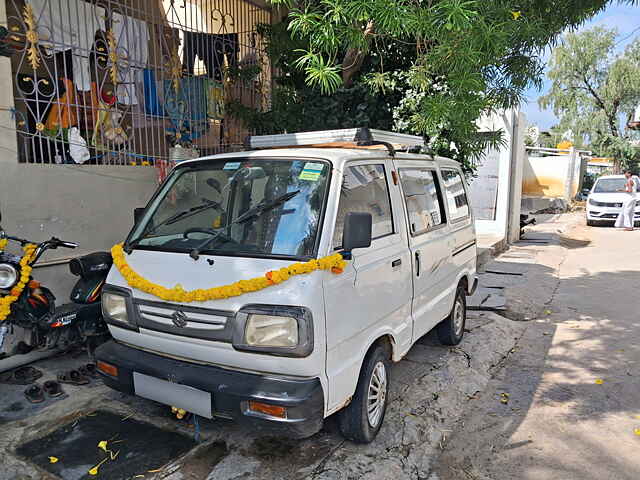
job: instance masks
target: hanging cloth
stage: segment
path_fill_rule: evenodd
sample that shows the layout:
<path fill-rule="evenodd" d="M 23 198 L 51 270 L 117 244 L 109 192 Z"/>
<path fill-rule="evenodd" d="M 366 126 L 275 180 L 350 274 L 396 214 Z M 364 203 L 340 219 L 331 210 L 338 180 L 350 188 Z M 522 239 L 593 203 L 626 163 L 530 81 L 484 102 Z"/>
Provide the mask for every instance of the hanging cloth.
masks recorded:
<path fill-rule="evenodd" d="M 214 80 L 207 80 L 206 85 L 207 114 L 210 119 L 221 120 L 224 118 L 224 91 L 222 82 L 218 82 Z"/>
<path fill-rule="evenodd" d="M 155 116 L 164 116 L 164 113 L 158 94 L 157 84 L 155 74 L 155 70 L 147 68 L 143 73 L 144 96 L 145 102 L 145 113 Z"/>
<path fill-rule="evenodd" d="M 90 90 L 91 81 L 89 52 L 92 48 L 96 31 L 105 29 L 105 9 L 81 0 L 67 0 L 63 3 L 52 0 L 27 0 L 33 9 L 38 25 L 38 33 L 41 45 L 50 50 L 57 52 L 74 48 L 73 63 L 73 81 L 79 90 L 85 91 Z M 69 72 L 63 75 L 69 77 Z"/>
<path fill-rule="evenodd" d="M 164 105 L 165 111 L 170 120 L 172 125 L 168 128 L 168 132 L 180 134 L 180 140 L 187 142 L 193 141 L 203 135 L 209 127 L 207 115 L 206 83 L 208 79 L 204 77 L 186 77 L 180 79 L 180 87 L 176 93 L 172 80 L 164 80 Z"/>
<path fill-rule="evenodd" d="M 147 65 L 148 54 L 149 34 L 146 22 L 114 12 L 112 16 L 112 27 L 117 45 L 117 53 L 120 60 L 118 66 L 118 84 L 116 93 L 119 103 L 131 105 L 139 104 L 136 92 L 136 84 L 143 84 L 143 72 Z"/>
<path fill-rule="evenodd" d="M 77 124 L 77 106 L 75 94 L 75 88 L 73 82 L 63 77 L 62 82 L 64 83 L 65 93 L 52 105 L 45 122 L 45 130 L 57 133 L 60 128 L 67 129 Z"/>
<path fill-rule="evenodd" d="M 223 79 L 223 70 L 226 62 L 229 66 L 236 67 L 238 59 L 238 33 L 224 34 L 210 34 L 206 33 L 183 31 L 183 70 L 190 75 L 194 73 L 195 60 L 196 56 L 204 63 L 206 68 L 208 77 L 220 81 Z"/>

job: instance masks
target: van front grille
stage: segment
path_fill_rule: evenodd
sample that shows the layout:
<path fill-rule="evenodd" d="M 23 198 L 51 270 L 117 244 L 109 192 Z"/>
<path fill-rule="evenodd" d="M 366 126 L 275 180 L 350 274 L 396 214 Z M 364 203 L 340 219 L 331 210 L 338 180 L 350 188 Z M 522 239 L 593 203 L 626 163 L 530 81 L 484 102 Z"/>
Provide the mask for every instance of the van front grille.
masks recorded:
<path fill-rule="evenodd" d="M 145 329 L 158 331 L 180 336 L 226 342 L 231 342 L 232 336 L 234 312 L 202 308 L 168 303 L 134 299 L 138 326 Z"/>

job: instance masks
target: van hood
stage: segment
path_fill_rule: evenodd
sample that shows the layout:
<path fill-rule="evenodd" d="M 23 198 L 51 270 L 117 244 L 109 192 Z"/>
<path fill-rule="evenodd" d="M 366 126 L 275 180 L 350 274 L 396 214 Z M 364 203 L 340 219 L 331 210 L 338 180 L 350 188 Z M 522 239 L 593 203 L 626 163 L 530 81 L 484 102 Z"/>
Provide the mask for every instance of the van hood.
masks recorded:
<path fill-rule="evenodd" d="M 199 261 L 194 261 L 188 254 L 142 250 L 135 250 L 125 258 L 132 269 L 150 282 L 171 288 L 179 283 L 184 290 L 205 289 L 227 285 L 238 281 L 264 276 L 266 272 L 284 267 L 296 262 L 287 260 L 207 255 L 201 255 Z M 260 291 L 247 293 L 240 296 L 203 302 L 190 302 L 191 306 L 236 311 L 246 304 L 261 303 L 283 305 L 310 306 L 310 297 L 317 297 L 319 290 L 310 295 L 309 288 L 321 288 L 321 283 L 324 272 L 314 272 L 310 274 L 295 276 L 280 284 L 271 286 Z M 113 267 L 108 275 L 107 283 L 130 289 L 135 298 L 156 301 L 163 301 L 155 296 L 130 287 L 117 269 Z"/>

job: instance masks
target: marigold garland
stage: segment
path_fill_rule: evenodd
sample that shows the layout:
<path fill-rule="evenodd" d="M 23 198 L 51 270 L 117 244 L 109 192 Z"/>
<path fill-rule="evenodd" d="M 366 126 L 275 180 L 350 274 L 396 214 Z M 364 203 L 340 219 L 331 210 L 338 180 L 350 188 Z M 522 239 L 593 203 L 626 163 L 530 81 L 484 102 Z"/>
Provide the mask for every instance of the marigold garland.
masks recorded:
<path fill-rule="evenodd" d="M 1 298 L 0 299 L 0 322 L 4 321 L 9 315 L 11 311 L 11 304 L 17 300 L 27 284 L 29 283 L 32 269 L 30 265 L 37 246 L 33 244 L 28 244 L 23 247 L 24 254 L 19 263 L 20 265 L 20 277 L 18 283 L 11 289 L 9 294 Z M 0 240 L 0 252 L 6 246 L 7 240 L 5 239 Z"/>
<path fill-rule="evenodd" d="M 273 285 L 281 283 L 287 280 L 292 276 L 311 273 L 316 270 L 329 270 L 336 274 L 342 273 L 346 263 L 340 253 L 302 263 L 298 262 L 281 269 L 267 272 L 264 276 L 246 280 L 240 280 L 232 284 L 206 289 L 200 289 L 185 291 L 179 283 L 172 288 L 167 288 L 149 281 L 132 270 L 126 261 L 122 244 L 115 244 L 111 250 L 114 264 L 127 282 L 132 287 L 155 296 L 164 300 L 178 302 L 187 303 L 196 301 L 201 302 L 238 296 L 245 293 L 258 291 Z"/>

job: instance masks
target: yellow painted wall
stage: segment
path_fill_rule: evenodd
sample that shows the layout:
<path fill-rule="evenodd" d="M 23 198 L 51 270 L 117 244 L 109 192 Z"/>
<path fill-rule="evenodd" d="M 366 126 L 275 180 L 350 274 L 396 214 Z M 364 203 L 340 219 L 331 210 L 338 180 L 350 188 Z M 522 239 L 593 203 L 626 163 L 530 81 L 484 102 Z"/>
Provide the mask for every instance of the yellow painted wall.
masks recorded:
<path fill-rule="evenodd" d="M 564 197 L 565 183 L 570 156 L 529 157 L 524 166 L 522 188 L 522 194 L 530 196 L 557 197 Z M 571 192 L 574 194 L 578 192 Z"/>

